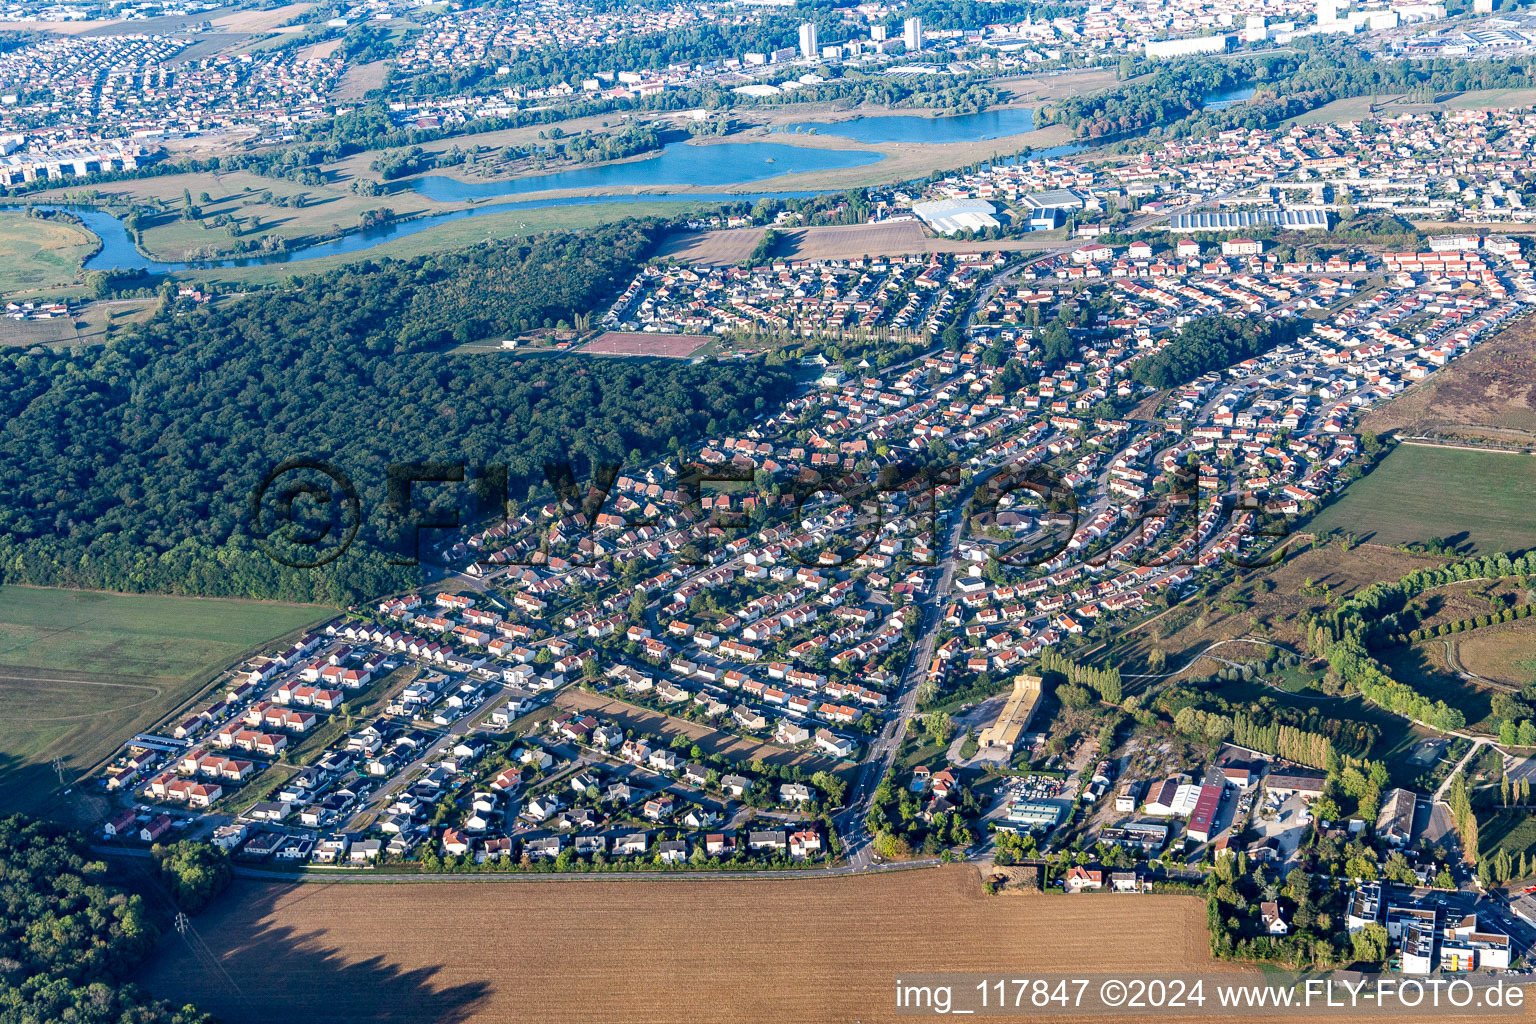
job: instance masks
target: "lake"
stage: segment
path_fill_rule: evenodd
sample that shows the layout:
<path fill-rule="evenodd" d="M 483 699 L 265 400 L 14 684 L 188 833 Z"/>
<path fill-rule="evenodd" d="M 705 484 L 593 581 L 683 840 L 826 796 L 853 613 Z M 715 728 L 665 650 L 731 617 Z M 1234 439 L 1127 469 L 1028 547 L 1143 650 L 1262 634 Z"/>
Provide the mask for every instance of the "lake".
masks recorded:
<path fill-rule="evenodd" d="M 441 175 L 426 175 L 411 183 L 415 191 L 435 201 L 452 202 L 556 190 L 585 190 L 671 186 L 715 187 L 742 184 L 789 174 L 857 167 L 884 159 L 880 153 L 800 147 L 781 143 L 756 142 L 695 145 L 687 142 L 668 143 L 660 152 L 647 158 L 498 181 L 467 182 Z"/>
<path fill-rule="evenodd" d="M 788 132 L 803 131 L 845 138 L 866 143 L 902 142 L 906 143 L 939 144 L 984 141 L 1032 131 L 1034 127 L 1034 111 L 1028 108 L 1009 108 L 970 114 L 942 116 L 900 115 L 863 116 L 835 122 L 796 122 L 780 130 Z"/>

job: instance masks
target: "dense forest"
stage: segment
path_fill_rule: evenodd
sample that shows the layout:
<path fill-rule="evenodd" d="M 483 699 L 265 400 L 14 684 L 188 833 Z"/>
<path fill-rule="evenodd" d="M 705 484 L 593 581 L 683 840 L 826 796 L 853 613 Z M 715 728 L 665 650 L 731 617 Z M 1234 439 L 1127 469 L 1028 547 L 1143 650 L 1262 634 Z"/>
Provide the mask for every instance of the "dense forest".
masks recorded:
<path fill-rule="evenodd" d="M 1132 369 L 1132 376 L 1142 383 L 1161 388 L 1183 384 L 1208 371 L 1233 365 L 1295 339 L 1301 332 L 1302 325 L 1294 321 L 1267 321 L 1226 317 L 1206 317 L 1185 325 L 1171 342 L 1154 354 L 1137 362 Z"/>
<path fill-rule="evenodd" d="M 67 1021 L 76 1024 L 204 1024 L 209 1018 L 190 1005 L 179 1008 L 149 998 L 135 986 L 123 982 L 151 950 L 158 933 L 141 899 L 105 883 L 106 865 L 86 858 L 78 838 L 17 816 L 0 820 L 0 982 L 0 1024 L 48 1024 Z"/>
<path fill-rule="evenodd" d="M 787 371 L 755 363 L 713 364 L 442 351 L 446 345 L 582 318 L 622 287 L 656 229 L 632 222 L 592 232 L 496 243 L 404 262 L 360 263 L 277 290 L 190 309 L 171 305 L 136 332 L 103 348 L 71 352 L 10 352 L 0 358 L 0 570 L 9 582 L 340 603 L 413 584 L 414 569 L 393 564 L 397 524 L 382 517 L 389 464 L 461 460 L 471 466 L 506 465 L 510 496 L 520 499 L 543 478 L 543 463 L 569 457 L 584 480 L 590 462 L 660 454 L 708 433 L 738 429 L 759 410 L 775 407 L 790 379 Z M 295 456 L 326 460 L 351 477 L 362 500 L 362 532 L 345 556 L 317 570 L 279 565 L 261 552 L 251 526 L 253 493 L 280 463 Z M 417 488 L 443 494 L 474 512 L 454 487 Z"/>
<path fill-rule="evenodd" d="M 1257 61 L 1183 60 L 1107 90 L 1062 99 L 1036 112 L 1037 125 L 1060 123 L 1072 128 L 1079 137 L 1096 138 L 1115 135 L 1175 121 L 1200 110 L 1206 97 L 1240 87 L 1255 74 Z"/>

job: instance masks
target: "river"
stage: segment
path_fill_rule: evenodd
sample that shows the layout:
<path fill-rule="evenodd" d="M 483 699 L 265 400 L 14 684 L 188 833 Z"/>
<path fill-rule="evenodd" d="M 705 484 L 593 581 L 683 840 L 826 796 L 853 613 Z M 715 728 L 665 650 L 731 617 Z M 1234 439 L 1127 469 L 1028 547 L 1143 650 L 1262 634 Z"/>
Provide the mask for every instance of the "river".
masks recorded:
<path fill-rule="evenodd" d="M 864 166 L 884 158 L 881 154 L 867 151 L 813 148 L 773 142 L 692 144 L 678 141 L 647 158 L 498 181 L 467 182 L 441 175 L 426 175 L 410 183 L 412 189 L 427 198 L 445 203 L 560 190 L 589 192 L 583 195 L 495 203 L 402 220 L 287 251 L 203 261 L 160 261 L 141 253 L 119 217 L 99 207 L 33 204 L 39 209 L 70 211 L 102 240 L 102 248 L 85 262 L 85 269 L 159 273 L 293 263 L 366 251 L 388 241 L 412 235 L 450 221 L 520 210 L 567 206 L 664 202 L 724 203 L 813 197 L 828 190 L 727 193 L 722 192 L 594 194 L 603 188 L 720 187 L 744 184 L 790 174 Z M 1019 108 L 933 119 L 904 115 L 868 117 L 826 125 L 827 132 L 865 141 L 908 141 L 908 133 L 923 130 L 925 141 L 980 141 L 994 136 L 987 133 L 1017 134 L 1033 127 L 1033 111 Z M 1091 145 L 1075 142 L 1034 151 L 1032 157 L 1059 157 L 1083 151 Z"/>
<path fill-rule="evenodd" d="M 142 271 L 159 274 L 202 269 L 233 268 L 306 261 L 319 258 L 365 251 L 389 240 L 405 237 L 450 221 L 526 209 L 588 205 L 646 203 L 662 201 L 717 203 L 812 197 L 821 193 L 808 191 L 750 193 L 690 193 L 673 196 L 654 194 L 603 196 L 583 196 L 493 204 L 410 219 L 349 233 L 339 238 L 283 252 L 261 253 L 243 257 L 189 262 L 160 261 L 141 253 L 120 217 L 97 207 L 33 203 L 35 209 L 67 212 L 79 218 L 86 227 L 102 239 L 102 248 L 85 262 L 85 270 Z"/>

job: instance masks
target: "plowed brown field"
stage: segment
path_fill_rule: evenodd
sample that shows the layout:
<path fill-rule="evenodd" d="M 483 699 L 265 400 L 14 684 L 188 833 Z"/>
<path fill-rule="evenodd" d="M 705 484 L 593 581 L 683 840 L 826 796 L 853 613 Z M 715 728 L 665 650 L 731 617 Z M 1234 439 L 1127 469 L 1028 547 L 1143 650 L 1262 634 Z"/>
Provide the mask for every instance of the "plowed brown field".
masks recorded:
<path fill-rule="evenodd" d="M 231 1024 L 252 1024 L 321 1019 L 331 1022 L 578 1021 L 605 1024 L 750 1021 L 800 1022 L 882 1020 L 892 1016 L 894 976 L 901 970 L 1187 969 L 1208 966 L 1202 902 L 1185 897 L 986 897 L 973 867 L 957 866 L 868 877 L 783 880 L 409 883 L 394 885 L 241 883 L 196 923 L 199 937 L 218 958 L 199 957 L 173 932 L 145 984 L 159 998 L 194 1001 Z"/>
<path fill-rule="evenodd" d="M 1145 977 L 1181 971 L 1235 972 L 1208 957 L 1202 900 L 1176 896 L 984 896 L 973 866 L 954 867 L 851 878 L 759 880 L 504 881 L 285 885 L 243 881 L 196 921 L 196 939 L 169 934 L 145 983 L 158 998 L 193 1001 L 232 1024 L 387 1021 L 408 1024 L 456 1022 L 589 1022 L 605 1024 L 870 1022 L 892 1020 L 896 972 L 1113 972 Z M 1157 1015 L 1157 1021 L 1225 1019 L 1219 1011 L 1199 1018 Z M 1387 1021 L 1391 1017 L 1327 1016 L 1314 1019 Z"/>

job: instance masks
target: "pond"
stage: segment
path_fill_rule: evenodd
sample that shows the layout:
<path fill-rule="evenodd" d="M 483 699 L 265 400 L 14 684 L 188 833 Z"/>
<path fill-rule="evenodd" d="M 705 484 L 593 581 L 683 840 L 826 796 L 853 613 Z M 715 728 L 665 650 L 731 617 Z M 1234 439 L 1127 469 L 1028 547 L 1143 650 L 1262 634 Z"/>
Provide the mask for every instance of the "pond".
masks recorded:
<path fill-rule="evenodd" d="M 1032 131 L 1034 127 L 1034 110 L 1027 108 L 1008 108 L 969 114 L 933 117 L 920 115 L 890 115 L 862 116 L 842 121 L 826 122 L 809 121 L 790 124 L 780 130 L 787 132 L 808 131 L 869 143 L 895 142 L 929 144 L 939 144 L 984 141 Z"/>
<path fill-rule="evenodd" d="M 669 186 L 715 187 L 742 184 L 790 174 L 857 167 L 884 159 L 881 154 L 863 151 L 823 149 L 762 142 L 694 145 L 686 141 L 666 145 L 660 152 L 647 158 L 498 181 L 467 182 L 440 175 L 423 176 L 412 183 L 413 190 L 440 203 L 557 190 L 588 190 Z"/>

